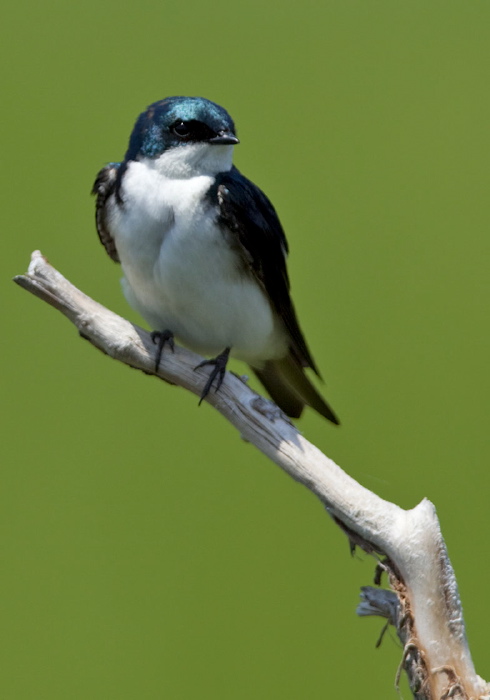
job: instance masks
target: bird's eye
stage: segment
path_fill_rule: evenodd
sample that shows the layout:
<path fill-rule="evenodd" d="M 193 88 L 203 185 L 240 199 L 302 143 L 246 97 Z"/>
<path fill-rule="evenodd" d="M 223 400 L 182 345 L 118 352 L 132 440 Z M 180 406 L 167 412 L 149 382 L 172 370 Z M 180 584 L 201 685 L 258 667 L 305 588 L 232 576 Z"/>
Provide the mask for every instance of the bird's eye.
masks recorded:
<path fill-rule="evenodd" d="M 191 131 L 188 124 L 182 121 L 177 121 L 172 125 L 171 129 L 174 134 L 182 138 L 189 136 Z"/>

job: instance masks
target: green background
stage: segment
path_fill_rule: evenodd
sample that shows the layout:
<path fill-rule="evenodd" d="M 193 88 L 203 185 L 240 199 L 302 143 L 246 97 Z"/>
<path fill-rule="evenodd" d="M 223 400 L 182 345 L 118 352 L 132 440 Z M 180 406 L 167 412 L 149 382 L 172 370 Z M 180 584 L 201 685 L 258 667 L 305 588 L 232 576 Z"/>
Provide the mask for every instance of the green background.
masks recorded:
<path fill-rule="evenodd" d="M 19 0 L 8 7 L 2 21 L 2 254 L 1 258 L 3 385 L 1 500 L 1 697 L 10 699 L 238 699 L 395 698 L 394 681 L 402 650 L 388 636 L 379 651 L 374 646 L 383 622 L 355 617 L 359 587 L 372 582 L 373 560 L 363 555 L 350 559 L 346 538 L 329 520 L 318 501 L 248 445 L 206 404 L 198 410 L 196 398 L 108 359 L 90 347 L 61 315 L 14 285 L 10 277 L 27 269 L 31 251 L 38 248 L 75 284 L 102 303 L 139 323 L 119 292 L 119 271 L 97 241 L 89 192 L 98 168 L 123 156 L 134 120 L 147 104 L 170 94 L 203 95 L 227 107 L 237 123 L 241 144 L 236 150 L 236 164 L 266 191 L 276 205 L 289 238 L 293 293 L 302 325 L 326 381 L 325 393 L 344 423 L 338 430 L 310 411 L 299 422 L 304 434 L 364 485 L 407 509 L 427 495 L 436 505 L 462 594 L 470 646 L 478 673 L 488 678 L 489 480 L 489 299 L 490 3 L 381 0 L 202 2 L 39 2 Z"/>

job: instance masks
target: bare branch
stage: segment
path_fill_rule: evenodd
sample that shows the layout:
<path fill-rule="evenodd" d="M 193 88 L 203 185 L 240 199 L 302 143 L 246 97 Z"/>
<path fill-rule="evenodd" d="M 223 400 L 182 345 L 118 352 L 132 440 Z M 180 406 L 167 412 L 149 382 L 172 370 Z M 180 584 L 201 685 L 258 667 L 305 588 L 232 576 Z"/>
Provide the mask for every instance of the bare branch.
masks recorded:
<path fill-rule="evenodd" d="M 414 698 L 429 700 L 449 698 L 472 699 L 490 698 L 490 688 L 475 672 L 467 642 L 458 588 L 433 505 L 425 499 L 413 509 L 406 511 L 380 498 L 359 484 L 303 437 L 296 428 L 273 403 L 259 396 L 235 375 L 228 372 L 219 393 L 210 393 L 206 400 L 237 428 L 243 438 L 252 443 L 291 476 L 318 496 L 334 520 L 346 533 L 353 547 L 358 546 L 379 558 L 379 568 L 387 572 L 393 593 L 364 587 L 358 614 L 378 614 L 394 624 L 404 647 L 400 668 L 406 669 Z M 50 265 L 37 250 L 33 254 L 28 273 L 14 278 L 18 284 L 61 311 L 78 329 L 81 335 L 108 355 L 144 372 L 154 374 L 154 346 L 148 333 L 113 313 L 78 290 Z M 165 352 L 157 376 L 199 395 L 206 377 L 205 370 L 193 371 L 202 358 L 177 346 L 174 353 Z"/>

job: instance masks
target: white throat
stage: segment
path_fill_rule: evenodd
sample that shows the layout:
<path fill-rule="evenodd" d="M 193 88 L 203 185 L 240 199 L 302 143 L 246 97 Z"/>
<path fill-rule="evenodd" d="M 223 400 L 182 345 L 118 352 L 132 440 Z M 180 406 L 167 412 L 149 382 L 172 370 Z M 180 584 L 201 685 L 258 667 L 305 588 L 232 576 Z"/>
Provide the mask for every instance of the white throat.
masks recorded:
<path fill-rule="evenodd" d="M 174 147 L 166 151 L 156 158 L 141 158 L 141 162 L 150 168 L 154 169 L 160 174 L 167 178 L 185 179 L 203 175 L 208 176 L 214 176 L 221 172 L 228 171 L 232 168 L 233 145 L 214 145 L 206 143 L 192 143 Z"/>

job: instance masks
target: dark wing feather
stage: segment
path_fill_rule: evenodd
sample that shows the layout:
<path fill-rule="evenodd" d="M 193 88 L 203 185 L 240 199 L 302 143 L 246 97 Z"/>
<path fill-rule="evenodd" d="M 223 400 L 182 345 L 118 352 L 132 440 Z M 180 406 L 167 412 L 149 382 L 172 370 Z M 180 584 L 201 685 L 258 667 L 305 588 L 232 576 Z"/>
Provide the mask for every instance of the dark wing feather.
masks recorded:
<path fill-rule="evenodd" d="M 107 252 L 113 261 L 120 262 L 114 240 L 109 231 L 106 220 L 106 204 L 109 197 L 115 192 L 117 179 L 118 170 L 121 164 L 119 163 L 111 163 L 101 169 L 97 176 L 91 193 L 96 196 L 96 225 L 99 237 Z"/>
<path fill-rule="evenodd" d="M 289 292 L 290 286 L 286 267 L 287 243 L 284 232 L 272 203 L 260 189 L 242 175 L 234 167 L 229 171 L 218 174 L 208 196 L 219 205 L 219 222 L 236 236 L 236 242 L 244 263 L 250 270 L 264 289 L 273 306 L 283 321 L 289 334 L 291 351 L 301 366 L 310 368 L 319 373 L 301 332 Z"/>

